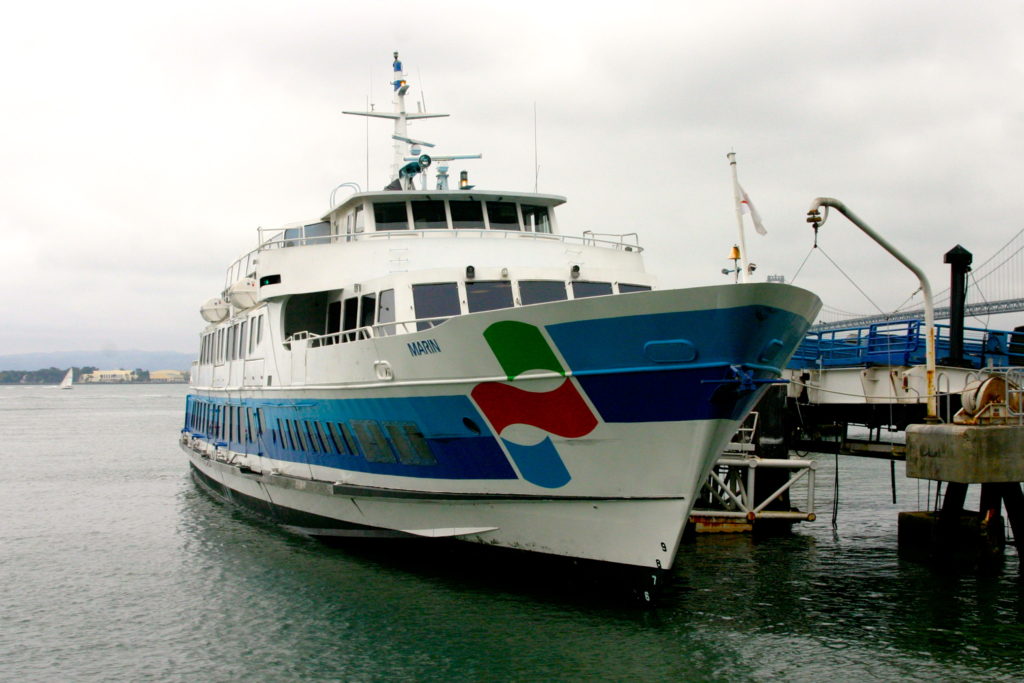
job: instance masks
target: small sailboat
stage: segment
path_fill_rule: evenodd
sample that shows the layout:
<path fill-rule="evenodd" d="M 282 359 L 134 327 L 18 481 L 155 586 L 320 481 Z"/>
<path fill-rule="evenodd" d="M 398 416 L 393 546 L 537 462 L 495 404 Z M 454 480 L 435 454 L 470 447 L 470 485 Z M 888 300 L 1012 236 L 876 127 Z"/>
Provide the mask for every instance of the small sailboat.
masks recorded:
<path fill-rule="evenodd" d="M 58 386 L 58 388 L 64 390 L 68 390 L 73 388 L 73 368 L 69 368 L 69 369 Z"/>

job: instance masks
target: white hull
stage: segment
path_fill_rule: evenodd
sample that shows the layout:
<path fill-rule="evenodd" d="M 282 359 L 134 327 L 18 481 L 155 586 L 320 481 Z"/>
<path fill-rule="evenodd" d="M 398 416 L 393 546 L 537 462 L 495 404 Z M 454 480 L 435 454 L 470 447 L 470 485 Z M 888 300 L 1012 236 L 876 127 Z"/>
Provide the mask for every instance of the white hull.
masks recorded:
<path fill-rule="evenodd" d="M 366 528 L 397 531 L 411 536 L 439 538 L 443 537 L 557 555 L 656 568 L 670 568 L 679 543 L 692 498 L 640 499 L 586 499 L 474 497 L 438 499 L 405 497 L 372 491 L 357 495 L 353 489 L 329 484 L 312 485 L 301 480 L 290 481 L 277 475 L 243 475 L 238 468 L 190 453 L 191 461 L 196 470 L 234 492 L 268 504 L 284 525 L 313 536 L 352 536 L 373 535 Z M 358 527 L 346 528 L 321 521 L 317 525 L 287 524 L 287 518 L 292 510 Z"/>
<path fill-rule="evenodd" d="M 416 536 L 449 537 L 512 548 L 654 568 L 670 568 L 699 485 L 759 394 L 759 384 L 740 389 L 735 368 L 746 368 L 767 380 L 777 377 L 817 307 L 814 295 L 783 285 L 748 285 L 646 293 L 491 312 L 457 318 L 423 332 L 308 349 L 295 346 L 279 362 L 280 376 L 302 366 L 306 384 L 280 387 L 198 387 L 190 400 L 191 427 L 181 440 L 197 471 L 214 483 L 242 496 L 281 521 L 299 514 L 316 516 L 313 522 L 287 523 L 313 535 L 343 535 L 336 525 L 355 525 L 359 535 L 372 528 Z M 521 361 L 539 369 L 541 362 L 555 363 L 563 372 L 532 370 L 507 377 L 499 356 L 523 344 L 503 349 L 484 338 L 510 321 L 535 333 L 542 350 L 558 352 L 547 360 Z M 362 445 L 334 449 L 329 432 L 344 425 Z M 258 408 L 265 427 L 257 440 L 242 433 Z M 228 413 L 227 425 L 205 426 L 197 413 Z M 363 376 L 384 361 L 389 365 L 389 377 Z M 692 324 L 710 318 L 728 323 L 718 330 Z M 388 445 L 375 456 L 370 445 L 373 437 Z M 375 425 L 377 436 L 357 430 L 364 423 Z M 581 428 L 572 424 L 581 414 L 591 421 Z M 413 442 L 431 462 L 417 461 Z M 539 414 L 532 404 L 552 400 Z M 295 353 L 305 353 L 301 366 L 293 361 Z M 578 403 L 559 398 L 567 391 Z M 537 468 L 535 457 L 548 458 Z"/>

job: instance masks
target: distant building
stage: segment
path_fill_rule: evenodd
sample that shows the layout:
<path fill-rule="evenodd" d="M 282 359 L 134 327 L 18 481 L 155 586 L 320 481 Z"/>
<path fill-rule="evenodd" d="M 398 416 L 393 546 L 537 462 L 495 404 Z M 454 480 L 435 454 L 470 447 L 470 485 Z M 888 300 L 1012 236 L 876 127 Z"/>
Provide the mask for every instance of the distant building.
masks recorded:
<path fill-rule="evenodd" d="M 98 370 L 91 373 L 85 373 L 80 378 L 80 383 L 127 383 L 133 381 L 135 378 L 134 372 L 129 370 Z"/>
<path fill-rule="evenodd" d="M 151 382 L 160 383 L 183 383 L 187 381 L 188 377 L 186 372 L 178 370 L 153 370 L 149 372 L 149 378 Z"/>

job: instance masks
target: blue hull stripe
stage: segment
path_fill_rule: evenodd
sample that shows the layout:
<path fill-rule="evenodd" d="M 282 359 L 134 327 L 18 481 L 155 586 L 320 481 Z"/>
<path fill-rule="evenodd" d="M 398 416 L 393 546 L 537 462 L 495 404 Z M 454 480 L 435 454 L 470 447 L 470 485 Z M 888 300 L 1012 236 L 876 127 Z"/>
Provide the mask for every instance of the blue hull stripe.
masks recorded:
<path fill-rule="evenodd" d="M 660 363 L 679 364 L 754 364 L 782 366 L 784 349 L 795 349 L 803 338 L 809 323 L 802 317 L 781 309 L 757 305 L 723 309 L 654 314 L 569 322 L 546 326 L 547 332 L 574 373 L 615 369 L 633 369 L 655 366 Z M 671 344 L 669 354 L 653 344 Z"/>
<path fill-rule="evenodd" d="M 506 450 L 520 468 L 538 473 L 545 486 L 558 487 L 570 478 L 550 439 L 528 448 L 500 442 L 467 395 L 374 399 L 246 399 L 228 402 L 225 398 L 189 396 L 185 430 L 226 445 L 233 451 L 257 454 L 280 460 L 361 472 L 439 479 L 517 479 Z M 735 384 L 720 383 L 733 377 L 728 365 L 741 363 L 761 377 L 777 375 L 777 369 L 786 359 L 783 350 L 795 348 L 807 330 L 807 320 L 786 311 L 763 306 L 749 306 L 726 309 L 644 315 L 556 324 L 545 328 L 604 423 L 629 423 L 741 418 L 760 392 L 737 393 Z M 246 438 L 246 429 L 223 433 L 226 412 L 247 424 L 262 414 L 261 436 Z M 327 442 L 319 448 L 311 447 L 310 431 Z"/>
<path fill-rule="evenodd" d="M 733 379 L 729 364 L 741 364 L 756 371 L 756 377 L 778 377 L 787 350 L 795 348 L 806 332 L 808 321 L 785 310 L 762 306 L 745 306 L 736 308 L 631 316 L 625 319 L 601 319 L 555 324 L 545 328 L 604 422 L 651 422 L 714 419 L 740 419 L 751 406 L 755 393 L 737 394 L 734 385 L 704 382 Z"/>

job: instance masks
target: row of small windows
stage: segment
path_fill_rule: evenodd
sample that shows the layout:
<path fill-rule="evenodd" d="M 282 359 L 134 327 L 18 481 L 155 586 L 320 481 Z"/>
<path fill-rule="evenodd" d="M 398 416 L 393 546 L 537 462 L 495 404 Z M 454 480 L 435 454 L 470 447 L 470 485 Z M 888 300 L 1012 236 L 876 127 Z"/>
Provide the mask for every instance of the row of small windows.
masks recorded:
<path fill-rule="evenodd" d="M 504 201 L 449 200 L 424 200 L 377 202 L 372 204 L 375 231 L 387 231 L 415 229 L 482 229 L 524 231 L 542 233 L 551 233 L 552 229 L 548 207 Z M 345 217 L 344 228 L 345 233 L 360 233 L 365 231 L 366 225 L 363 207 L 357 207 Z"/>
<path fill-rule="evenodd" d="M 570 291 L 574 299 L 609 295 L 613 293 L 613 284 L 608 282 L 572 281 L 567 291 L 566 284 L 561 281 L 535 280 L 521 280 L 516 283 L 519 295 L 518 305 L 528 305 L 566 300 Z M 457 282 L 412 285 L 414 308 L 419 330 L 427 329 L 434 324 L 430 319 L 445 318 L 462 313 Z M 507 280 L 490 281 L 482 280 L 466 280 L 465 285 L 467 312 L 472 313 L 513 307 L 516 303 L 514 297 L 514 284 Z M 620 283 L 618 287 L 619 293 L 626 293 L 651 290 L 649 286 Z"/>
<path fill-rule="evenodd" d="M 276 429 L 268 427 L 263 409 L 219 404 L 195 400 L 189 413 L 189 428 L 214 440 L 253 447 L 265 439 L 265 433 L 269 431 L 271 443 L 290 451 L 363 457 L 369 462 L 415 465 L 435 465 L 437 462 L 424 436 L 414 422 L 390 422 L 380 423 L 374 420 L 351 420 L 347 422 L 327 422 L 280 418 L 276 419 Z"/>
<path fill-rule="evenodd" d="M 262 341 L 264 315 L 259 315 L 204 334 L 201 340 L 200 363 L 217 363 L 244 358 L 248 355 L 253 355 L 258 346 Z"/>
<path fill-rule="evenodd" d="M 330 301 L 331 291 L 292 295 L 285 308 L 284 323 L 284 343 L 300 332 L 314 335 L 313 347 L 362 339 L 366 334 L 366 328 L 377 325 L 376 334 L 389 335 L 395 333 L 396 311 L 394 288 Z M 573 280 L 567 286 L 565 282 L 552 280 L 468 280 L 464 282 L 467 313 L 472 313 L 542 303 L 567 300 L 571 294 L 574 299 L 611 295 L 617 290 L 620 294 L 651 290 L 649 286 L 636 284 L 583 281 Z M 463 312 L 458 282 L 416 284 L 412 286 L 414 315 L 419 331 L 437 325 L 437 320 L 459 315 Z"/>

